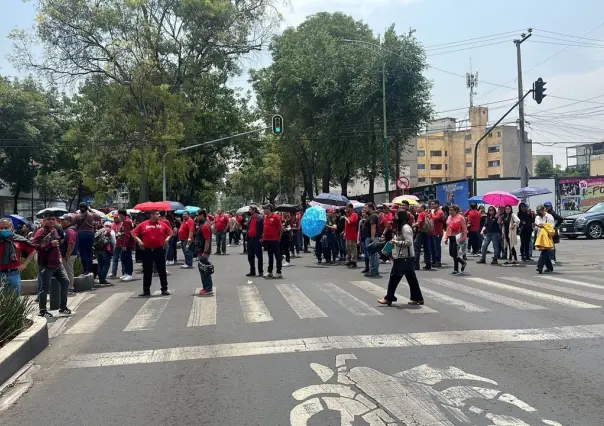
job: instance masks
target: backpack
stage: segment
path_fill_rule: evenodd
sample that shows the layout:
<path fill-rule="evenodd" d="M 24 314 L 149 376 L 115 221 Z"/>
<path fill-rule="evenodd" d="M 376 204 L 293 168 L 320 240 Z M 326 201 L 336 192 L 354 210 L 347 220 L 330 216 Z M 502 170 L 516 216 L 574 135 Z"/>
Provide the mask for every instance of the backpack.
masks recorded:
<path fill-rule="evenodd" d="M 110 238 L 107 234 L 107 230 L 103 228 L 95 232 L 93 246 L 95 250 L 106 250 L 107 246 L 110 242 Z"/>
<path fill-rule="evenodd" d="M 431 216 L 427 214 L 425 216 L 423 230 L 422 228 L 421 232 L 428 234 L 432 233 L 434 228 L 433 220 Z"/>

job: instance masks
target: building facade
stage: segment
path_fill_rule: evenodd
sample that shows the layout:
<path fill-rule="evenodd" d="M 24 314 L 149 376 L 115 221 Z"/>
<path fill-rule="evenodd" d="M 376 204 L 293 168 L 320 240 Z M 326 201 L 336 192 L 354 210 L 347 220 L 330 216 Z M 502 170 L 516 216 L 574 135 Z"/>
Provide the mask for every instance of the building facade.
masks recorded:
<path fill-rule="evenodd" d="M 466 129 L 456 130 L 455 119 L 449 118 L 441 119 L 428 125 L 426 133 L 417 138 L 417 157 L 418 185 L 432 184 L 463 179 L 472 178 L 474 173 L 474 150 L 475 144 L 485 133 L 488 128 L 488 108 L 478 106 L 469 108 L 470 127 Z M 516 126 L 503 125 L 494 128 L 478 147 L 477 178 L 486 178 L 516 177 L 520 176 L 520 151 L 518 130 Z M 529 143 L 525 147 L 528 160 L 532 158 L 532 149 Z M 531 167 L 530 162 L 526 167 Z"/>

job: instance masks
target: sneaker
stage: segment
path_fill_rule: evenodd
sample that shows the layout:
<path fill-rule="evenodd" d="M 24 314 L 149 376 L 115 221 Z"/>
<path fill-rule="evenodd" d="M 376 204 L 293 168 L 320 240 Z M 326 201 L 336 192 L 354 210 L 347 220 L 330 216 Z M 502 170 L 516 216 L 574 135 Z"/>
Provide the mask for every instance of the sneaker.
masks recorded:
<path fill-rule="evenodd" d="M 210 290 L 203 289 L 199 291 L 199 295 L 202 296 L 213 296 L 213 292 L 214 291 Z"/>
<path fill-rule="evenodd" d="M 108 280 L 110 278 L 116 278 L 116 274 L 111 273 L 107 275 Z"/>
<path fill-rule="evenodd" d="M 139 297 L 151 297 L 151 293 L 147 291 L 145 291 L 141 292 L 138 296 Z"/>
<path fill-rule="evenodd" d="M 498 263 L 497 259 L 492 259 L 491 263 L 489 264 L 494 265 L 498 265 Z"/>
<path fill-rule="evenodd" d="M 45 310 L 41 310 L 38 315 L 38 316 L 46 318 L 51 318 L 54 316 L 51 313 Z"/>
<path fill-rule="evenodd" d="M 271 273 L 267 273 L 263 275 L 263 277 L 268 279 L 269 278 L 273 278 L 273 274 Z"/>
<path fill-rule="evenodd" d="M 283 277 L 281 273 L 277 273 L 272 277 L 275 279 L 282 279 Z"/>
<path fill-rule="evenodd" d="M 255 272 L 251 272 L 247 274 L 244 276 L 250 277 L 254 277 L 256 276 Z"/>
<path fill-rule="evenodd" d="M 291 264 L 285 261 L 282 263 L 283 268 L 284 267 L 287 267 Z"/>
<path fill-rule="evenodd" d="M 128 276 L 128 275 L 125 274 L 123 275 L 118 279 L 123 280 Z"/>
<path fill-rule="evenodd" d="M 69 315 L 73 312 L 68 308 L 64 308 L 66 309 L 61 309 L 60 308 L 59 313 L 65 315 Z"/>
<path fill-rule="evenodd" d="M 486 260 L 485 259 L 481 259 L 476 262 L 479 264 L 486 264 Z"/>
<path fill-rule="evenodd" d="M 132 275 L 124 275 L 122 279 L 122 281 L 129 282 L 127 281 L 132 281 L 133 279 Z"/>
<path fill-rule="evenodd" d="M 457 271 L 452 271 L 451 274 L 452 275 L 456 276 L 461 275 L 461 272 Z"/>
<path fill-rule="evenodd" d="M 167 290 L 162 290 L 161 293 L 162 296 L 169 296 L 172 294 L 168 291 L 170 290 L 165 289 Z"/>
<path fill-rule="evenodd" d="M 167 270 L 166 269 L 166 274 L 169 275 L 171 275 L 171 272 Z"/>
<path fill-rule="evenodd" d="M 191 265 L 183 265 L 182 264 L 181 269 L 191 269 L 194 267 Z"/>

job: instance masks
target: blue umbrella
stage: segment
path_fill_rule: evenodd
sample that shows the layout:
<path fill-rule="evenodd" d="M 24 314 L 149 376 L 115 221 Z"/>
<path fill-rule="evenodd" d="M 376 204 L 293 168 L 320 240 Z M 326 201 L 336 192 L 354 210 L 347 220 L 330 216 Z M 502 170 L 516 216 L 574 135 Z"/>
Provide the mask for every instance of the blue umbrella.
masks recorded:
<path fill-rule="evenodd" d="M 473 196 L 467 201 L 480 204 L 484 204 L 484 202 L 482 198 L 482 196 Z"/>
<path fill-rule="evenodd" d="M 191 214 L 196 214 L 202 208 L 195 206 L 187 206 L 183 209 L 186 211 Z"/>
<path fill-rule="evenodd" d="M 314 201 L 318 202 L 322 204 L 338 206 L 345 206 L 349 202 L 348 198 L 339 194 L 323 193 L 314 198 Z"/>
<path fill-rule="evenodd" d="M 518 198 L 529 198 L 533 196 L 549 194 L 552 192 L 548 189 L 543 187 L 539 187 L 527 186 L 528 187 L 523 187 L 513 191 L 510 191 L 510 193 Z"/>
<path fill-rule="evenodd" d="M 5 216 L 6 218 L 10 218 L 13 224 L 13 226 L 16 230 L 22 224 L 26 224 L 32 229 L 33 229 L 33 225 L 30 221 L 23 217 L 18 215 L 13 214 Z"/>
<path fill-rule="evenodd" d="M 185 210 L 177 210 L 173 213 L 177 215 L 181 215 L 183 214 Z"/>
<path fill-rule="evenodd" d="M 323 230 L 327 221 L 326 213 L 325 209 L 319 206 L 312 206 L 306 210 L 302 218 L 301 223 L 303 233 L 310 238 L 312 238 L 320 234 Z"/>

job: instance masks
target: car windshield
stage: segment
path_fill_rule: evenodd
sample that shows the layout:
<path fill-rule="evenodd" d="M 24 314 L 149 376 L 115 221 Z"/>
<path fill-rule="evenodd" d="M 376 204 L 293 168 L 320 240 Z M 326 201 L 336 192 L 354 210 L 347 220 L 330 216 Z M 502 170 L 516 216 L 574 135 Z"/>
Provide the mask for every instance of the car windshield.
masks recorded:
<path fill-rule="evenodd" d="M 604 213 L 604 203 L 599 203 L 595 205 L 588 210 L 587 209 L 587 213 Z"/>

